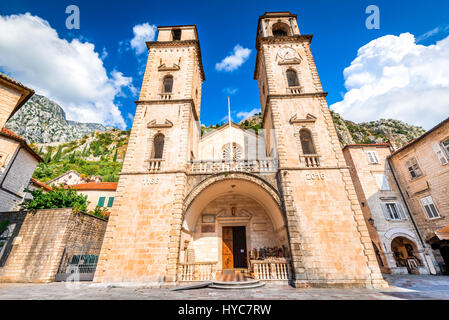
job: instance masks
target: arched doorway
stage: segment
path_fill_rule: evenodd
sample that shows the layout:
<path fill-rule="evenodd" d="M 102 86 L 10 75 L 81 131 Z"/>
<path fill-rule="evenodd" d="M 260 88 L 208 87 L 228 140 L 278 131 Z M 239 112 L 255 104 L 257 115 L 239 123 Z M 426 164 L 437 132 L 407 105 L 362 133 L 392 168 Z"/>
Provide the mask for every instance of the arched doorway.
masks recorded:
<path fill-rule="evenodd" d="M 423 266 L 423 262 L 421 260 L 418 256 L 418 248 L 414 242 L 404 237 L 395 237 L 391 243 L 391 248 L 397 267 L 403 267 L 407 268 L 408 273 L 413 274 L 419 274 L 419 270 L 418 268 Z"/>
<path fill-rule="evenodd" d="M 247 277 L 268 280 L 288 280 L 290 276 L 290 251 L 285 219 L 279 205 L 279 198 L 276 199 L 276 193 L 265 183 L 249 176 L 248 179 L 234 175 L 229 177 L 223 175 L 219 178 L 215 177 L 211 178 L 212 183 L 204 182 L 194 189 L 192 196 L 187 197 L 181 235 L 178 281 L 212 280 L 220 276 L 242 274 Z"/>

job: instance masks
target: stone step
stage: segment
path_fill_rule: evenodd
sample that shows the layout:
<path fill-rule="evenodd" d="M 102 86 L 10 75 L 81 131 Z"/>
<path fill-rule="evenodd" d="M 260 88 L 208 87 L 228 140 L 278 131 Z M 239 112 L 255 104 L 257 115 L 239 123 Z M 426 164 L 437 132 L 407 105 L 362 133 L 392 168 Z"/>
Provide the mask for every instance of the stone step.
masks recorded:
<path fill-rule="evenodd" d="M 220 289 L 230 290 L 241 289 L 252 289 L 261 287 L 265 285 L 265 282 L 261 282 L 257 280 L 254 282 L 255 281 L 241 282 L 218 282 L 220 283 L 214 282 L 213 284 L 209 285 L 209 288 Z"/>

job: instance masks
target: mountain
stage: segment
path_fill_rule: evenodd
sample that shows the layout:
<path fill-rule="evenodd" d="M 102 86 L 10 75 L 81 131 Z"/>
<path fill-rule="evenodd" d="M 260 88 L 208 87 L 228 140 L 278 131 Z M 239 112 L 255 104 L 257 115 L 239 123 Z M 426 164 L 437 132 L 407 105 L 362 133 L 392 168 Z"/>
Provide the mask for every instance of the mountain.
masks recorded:
<path fill-rule="evenodd" d="M 411 140 L 417 138 L 426 132 L 422 127 L 414 126 L 398 120 L 390 119 L 382 119 L 375 121 L 361 123 L 357 123 L 343 119 L 338 113 L 331 111 L 332 116 L 341 145 L 344 146 L 348 144 L 360 144 L 383 143 L 389 141 L 395 149 L 401 148 Z M 261 128 L 262 116 L 259 114 L 247 118 L 241 121 L 239 124 L 246 128 L 251 128 L 257 130 Z"/>
<path fill-rule="evenodd" d="M 64 110 L 56 103 L 46 97 L 36 94 L 4 125 L 10 130 L 23 137 L 30 143 L 68 142 L 76 139 L 80 139 L 87 134 L 97 131 L 103 132 L 112 129 L 111 127 L 106 127 L 101 124 L 95 123 L 83 123 L 67 120 Z"/>
<path fill-rule="evenodd" d="M 390 142 L 395 149 L 398 149 L 402 147 L 412 140 L 417 138 L 424 134 L 427 131 L 421 127 L 408 124 L 399 120 L 389 119 L 382 119 L 375 121 L 360 123 L 356 123 L 343 119 L 338 113 L 331 111 L 331 114 L 335 125 L 340 142 L 344 146 L 348 144 L 365 144 Z"/>
<path fill-rule="evenodd" d="M 121 170 L 128 143 L 130 131 L 124 131 L 116 129 L 112 129 L 104 132 L 94 132 L 86 135 L 80 139 L 76 139 L 69 142 L 59 143 L 38 143 L 30 145 L 43 157 L 44 162 L 39 163 L 33 175 L 33 177 L 41 181 L 46 182 L 70 170 L 74 170 L 89 178 L 93 176 L 101 176 L 103 182 L 117 182 Z"/>

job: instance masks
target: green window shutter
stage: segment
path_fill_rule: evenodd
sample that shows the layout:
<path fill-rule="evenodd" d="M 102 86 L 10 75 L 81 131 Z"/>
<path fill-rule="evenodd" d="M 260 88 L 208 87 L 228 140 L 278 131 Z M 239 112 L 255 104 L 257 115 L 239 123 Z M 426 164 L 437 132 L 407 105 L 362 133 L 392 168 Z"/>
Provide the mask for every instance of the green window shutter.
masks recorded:
<path fill-rule="evenodd" d="M 104 206 L 106 197 L 100 197 L 98 202 L 98 206 L 101 207 L 103 207 Z"/>
<path fill-rule="evenodd" d="M 114 197 L 109 197 L 107 207 L 112 207 L 114 201 Z"/>

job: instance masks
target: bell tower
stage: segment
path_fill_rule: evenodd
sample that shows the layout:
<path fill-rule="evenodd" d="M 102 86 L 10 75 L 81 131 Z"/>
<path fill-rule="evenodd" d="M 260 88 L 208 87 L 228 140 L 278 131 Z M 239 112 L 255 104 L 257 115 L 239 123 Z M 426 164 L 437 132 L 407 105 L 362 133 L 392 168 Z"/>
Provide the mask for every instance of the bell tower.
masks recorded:
<path fill-rule="evenodd" d="M 196 158 L 198 153 L 199 130 L 198 126 L 201 104 L 201 87 L 205 77 L 202 65 L 201 54 L 196 26 L 192 25 L 159 27 L 157 41 L 147 42 L 148 58 L 132 128 L 127 151 L 119 181 L 114 205 L 112 209 L 95 277 L 95 282 L 125 282 L 170 283 L 176 281 L 176 273 L 182 215 L 182 207 L 187 183 L 186 168 L 188 161 Z"/>
<path fill-rule="evenodd" d="M 297 22 L 297 15 L 286 12 L 267 12 L 259 18 L 257 30 L 256 43 L 257 54 L 254 78 L 258 81 L 263 119 L 263 126 L 266 132 L 267 150 L 271 157 L 275 152 L 279 159 L 279 169 L 278 178 L 287 218 L 296 286 L 385 286 L 375 255 L 368 232 L 349 172 L 346 164 L 318 74 L 310 47 L 312 35 L 301 35 Z M 270 141 L 275 141 L 275 145 L 270 145 Z"/>

